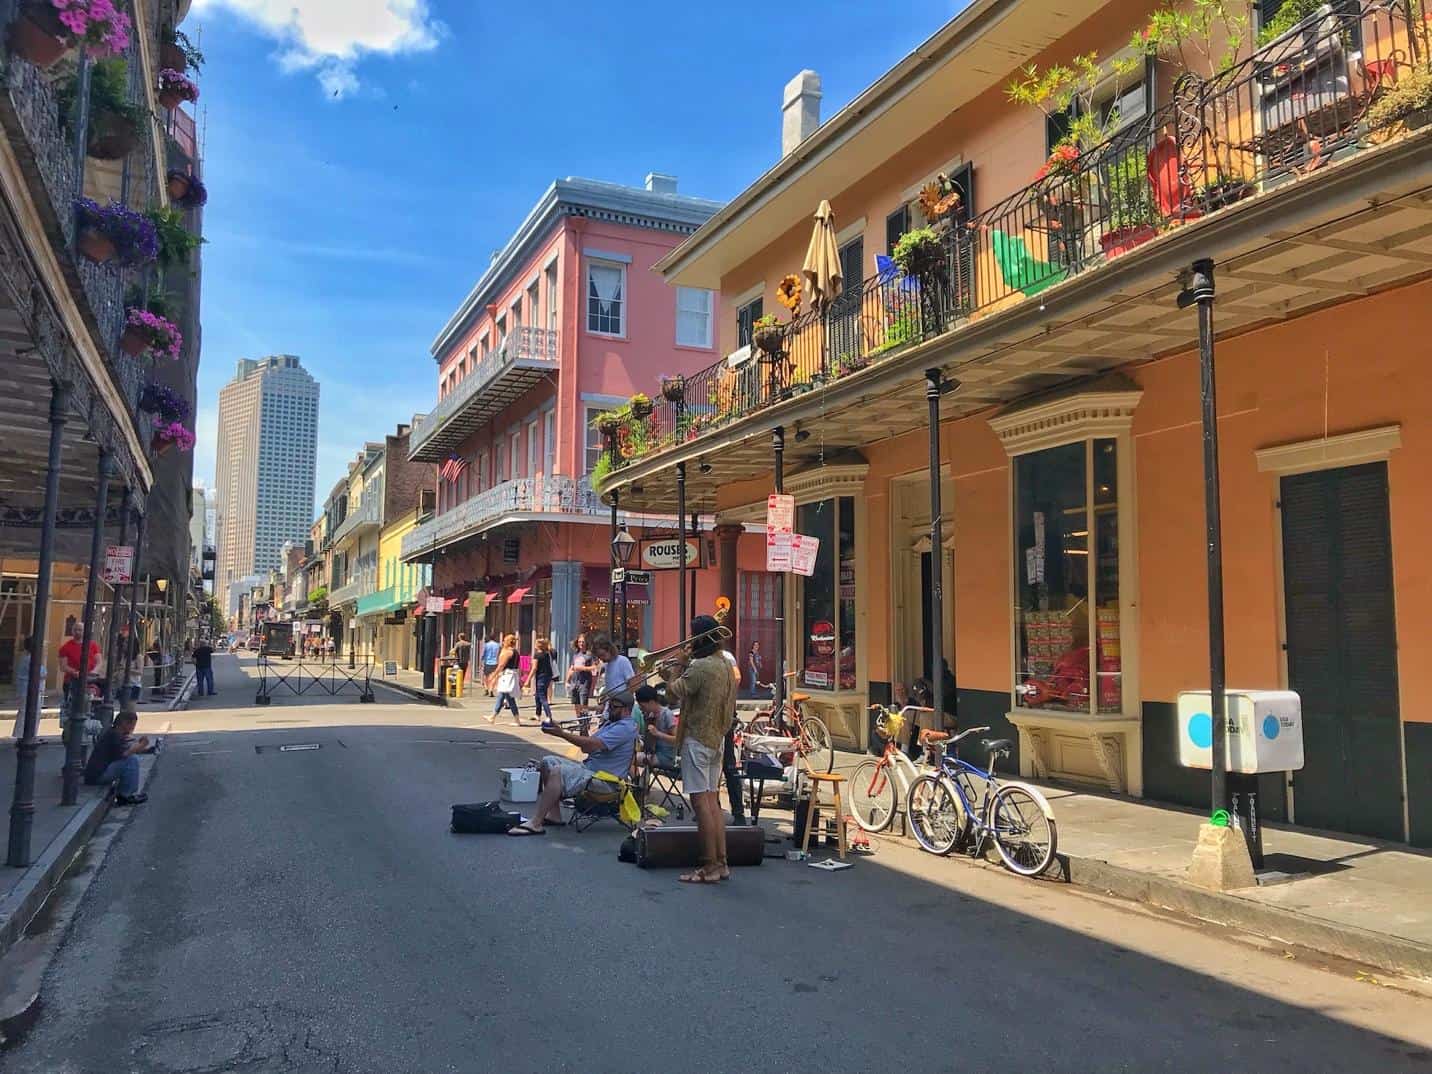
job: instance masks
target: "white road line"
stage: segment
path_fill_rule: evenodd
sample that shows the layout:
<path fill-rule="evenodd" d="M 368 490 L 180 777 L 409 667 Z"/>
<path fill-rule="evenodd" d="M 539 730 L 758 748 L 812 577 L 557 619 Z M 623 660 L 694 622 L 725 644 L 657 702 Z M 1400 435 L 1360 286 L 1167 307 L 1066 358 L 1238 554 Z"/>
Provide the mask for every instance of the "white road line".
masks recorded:
<path fill-rule="evenodd" d="M 232 750 L 209 750 L 207 751 L 191 751 L 186 755 L 191 756 L 204 756 L 222 754 L 227 754 L 233 752 Z"/>

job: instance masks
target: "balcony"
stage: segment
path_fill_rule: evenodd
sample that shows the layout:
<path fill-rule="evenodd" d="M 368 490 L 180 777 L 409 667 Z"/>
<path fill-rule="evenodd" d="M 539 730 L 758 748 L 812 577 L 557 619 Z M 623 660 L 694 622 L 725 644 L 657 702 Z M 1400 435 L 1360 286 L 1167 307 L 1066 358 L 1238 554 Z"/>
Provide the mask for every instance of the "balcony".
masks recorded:
<path fill-rule="evenodd" d="M 373 591 L 373 579 L 361 575 L 359 578 L 329 591 L 327 595 L 329 607 L 336 609 L 347 605 L 356 603 L 359 597 L 369 594 Z"/>
<path fill-rule="evenodd" d="M 523 326 L 518 328 L 452 389 L 424 419 L 412 433 L 409 460 L 441 462 L 459 446 L 461 442 L 539 382 L 558 370 L 558 333 L 554 330 Z"/>
<path fill-rule="evenodd" d="M 333 544 L 340 544 L 350 537 L 377 530 L 382 526 L 382 497 L 375 495 L 364 499 L 358 508 L 347 516 L 336 529 L 333 536 Z"/>
<path fill-rule="evenodd" d="M 1430 40 L 1419 6 L 1404 0 L 1368 0 L 1357 7 L 1323 10 L 1210 80 L 1184 75 L 1163 107 L 1079 155 L 1075 165 L 1039 179 L 980 214 L 939 227 L 927 264 L 908 276 L 894 267 L 850 287 L 827 308 L 796 317 L 755 357 L 722 360 L 686 379 L 680 406 L 660 398 L 646 420 L 627 419 L 612 470 L 598 491 L 622 485 L 624 507 L 668 510 L 675 499 L 673 463 L 701 459 L 713 465 L 705 481 L 688 479 L 688 509 L 713 510 L 717 486 L 770 472 L 769 430 L 776 424 L 817 436 L 787 455 L 792 465 L 925 426 L 923 370 L 938 366 L 961 382 L 943 412 L 953 418 L 1125 364 L 1189 350 L 1196 338 L 1196 318 L 1175 306 L 1179 275 L 1195 258 L 1214 258 L 1218 271 L 1217 331 L 1243 332 L 1426 276 L 1432 257 L 1425 217 L 1432 197 L 1432 127 L 1379 121 L 1373 105 L 1427 64 Z"/>
<path fill-rule="evenodd" d="M 605 510 L 585 479 L 580 481 L 561 476 L 514 480 L 502 483 L 419 525 L 404 537 L 401 546 L 401 558 L 406 561 L 422 560 L 438 549 L 509 522 L 538 518 L 559 521 L 564 517 L 601 515 Z"/>

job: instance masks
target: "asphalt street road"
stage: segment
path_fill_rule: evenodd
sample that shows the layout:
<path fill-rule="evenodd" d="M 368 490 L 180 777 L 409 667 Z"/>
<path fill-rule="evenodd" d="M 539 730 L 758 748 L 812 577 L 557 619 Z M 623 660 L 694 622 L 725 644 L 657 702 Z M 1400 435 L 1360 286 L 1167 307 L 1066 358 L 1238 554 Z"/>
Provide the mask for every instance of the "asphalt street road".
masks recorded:
<path fill-rule="evenodd" d="M 0 1068 L 28 1072 L 236 1072 L 813 1071 L 1432 1071 L 1432 1005 L 1425 999 L 1291 958 L 1048 883 L 1026 881 L 957 860 L 938 860 L 886 839 L 874 856 L 834 875 L 782 860 L 743 870 L 721 887 L 681 886 L 672 871 L 644 872 L 616 860 L 620 831 L 612 825 L 524 840 L 448 833 L 449 804 L 496 797 L 497 769 L 538 754 L 539 746 L 467 713 L 380 696 L 377 706 L 323 698 L 288 699 L 255 709 L 246 673 L 222 657 L 219 695 L 179 715 L 150 792 L 111 849 L 46 979 L 40 1019 L 0 1060 Z"/>

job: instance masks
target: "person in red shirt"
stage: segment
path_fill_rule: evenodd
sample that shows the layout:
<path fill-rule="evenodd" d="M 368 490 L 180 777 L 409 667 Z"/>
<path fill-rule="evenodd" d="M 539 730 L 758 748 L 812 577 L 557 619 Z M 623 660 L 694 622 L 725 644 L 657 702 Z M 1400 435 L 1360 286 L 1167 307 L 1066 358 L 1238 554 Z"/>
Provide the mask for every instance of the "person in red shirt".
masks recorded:
<path fill-rule="evenodd" d="M 59 649 L 59 656 L 63 678 L 63 687 L 67 694 L 75 678 L 80 675 L 81 649 L 83 640 L 84 624 L 76 620 L 72 627 L 71 635 Z M 89 647 L 88 658 L 85 662 L 84 673 L 87 678 L 96 670 L 100 657 L 100 645 L 92 639 Z"/>

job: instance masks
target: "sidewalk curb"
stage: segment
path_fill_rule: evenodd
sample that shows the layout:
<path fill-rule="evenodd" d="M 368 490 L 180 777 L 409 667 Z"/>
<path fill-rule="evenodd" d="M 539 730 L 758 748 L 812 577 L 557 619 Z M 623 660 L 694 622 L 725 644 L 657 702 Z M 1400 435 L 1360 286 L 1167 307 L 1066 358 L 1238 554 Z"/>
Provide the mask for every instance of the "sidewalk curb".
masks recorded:
<path fill-rule="evenodd" d="M 90 837 L 106 817 L 113 806 L 112 794 L 92 798 L 76 808 L 76 813 L 39 856 L 25 871 L 16 885 L 0 902 L 0 959 L 24 933 L 31 921 L 83 849 Z M 140 789 L 146 788 L 156 767 L 153 757 L 140 759 L 143 766 Z"/>
<path fill-rule="evenodd" d="M 385 687 L 421 701 L 440 707 L 449 707 L 449 699 L 434 692 L 400 683 L 381 679 L 371 679 L 371 685 Z"/>
<path fill-rule="evenodd" d="M 1378 967 L 1384 970 L 1432 978 L 1432 947 L 1410 940 L 1332 922 L 1229 894 L 1204 890 L 1184 881 L 1111 864 L 1103 860 L 1058 854 L 1069 884 L 1168 909 L 1208 922 L 1230 926 L 1255 934 Z"/>

